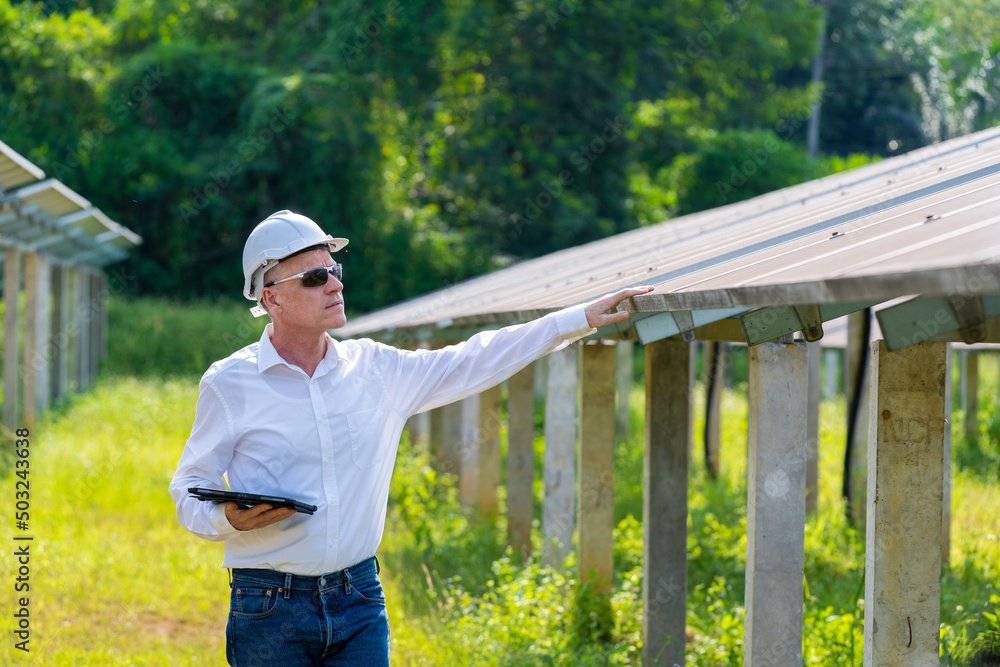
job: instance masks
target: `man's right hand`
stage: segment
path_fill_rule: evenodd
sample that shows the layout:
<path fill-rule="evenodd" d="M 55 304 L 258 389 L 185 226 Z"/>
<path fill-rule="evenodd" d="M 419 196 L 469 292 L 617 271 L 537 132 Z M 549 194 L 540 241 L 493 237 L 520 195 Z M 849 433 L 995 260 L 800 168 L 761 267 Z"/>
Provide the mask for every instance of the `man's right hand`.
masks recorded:
<path fill-rule="evenodd" d="M 273 507 L 266 503 L 253 506 L 246 509 L 240 509 L 237 503 L 229 500 L 226 504 L 225 510 L 226 516 L 231 525 L 239 531 L 246 531 L 261 528 L 292 516 L 297 511 L 287 507 Z"/>

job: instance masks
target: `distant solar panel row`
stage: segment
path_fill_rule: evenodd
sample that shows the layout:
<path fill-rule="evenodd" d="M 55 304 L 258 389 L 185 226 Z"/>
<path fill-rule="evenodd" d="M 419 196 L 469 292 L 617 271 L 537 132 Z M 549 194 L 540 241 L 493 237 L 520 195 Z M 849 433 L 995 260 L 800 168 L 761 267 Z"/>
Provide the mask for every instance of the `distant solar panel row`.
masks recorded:
<path fill-rule="evenodd" d="M 56 179 L 44 179 L 44 172 L 0 140 L 0 245 L 21 247 L 27 250 L 41 251 L 55 258 L 61 258 L 76 264 L 103 266 L 122 260 L 142 241 L 141 237 L 108 217 L 86 199 Z"/>

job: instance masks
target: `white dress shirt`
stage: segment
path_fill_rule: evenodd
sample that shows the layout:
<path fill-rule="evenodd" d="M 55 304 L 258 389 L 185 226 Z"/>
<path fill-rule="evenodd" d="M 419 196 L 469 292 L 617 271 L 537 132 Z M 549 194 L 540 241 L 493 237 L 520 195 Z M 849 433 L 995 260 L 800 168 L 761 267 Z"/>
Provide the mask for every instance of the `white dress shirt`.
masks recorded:
<path fill-rule="evenodd" d="M 326 354 L 311 376 L 281 358 L 271 343 L 269 324 L 259 341 L 212 365 L 202 377 L 194 424 L 170 486 L 180 522 L 196 535 L 211 540 L 226 540 L 223 567 L 266 568 L 304 575 L 317 575 L 343 569 L 375 554 L 383 533 L 391 475 L 400 436 L 408 416 L 465 398 L 503 381 L 537 358 L 592 332 L 581 305 L 527 323 L 478 334 L 465 342 L 437 350 L 405 351 L 365 339 L 339 342 L 329 338 Z M 189 487 L 223 488 L 224 473 L 232 490 L 292 497 L 319 507 L 313 516 L 300 513 L 260 529 L 239 532 L 226 520 L 225 505 L 198 500 L 187 493 Z"/>

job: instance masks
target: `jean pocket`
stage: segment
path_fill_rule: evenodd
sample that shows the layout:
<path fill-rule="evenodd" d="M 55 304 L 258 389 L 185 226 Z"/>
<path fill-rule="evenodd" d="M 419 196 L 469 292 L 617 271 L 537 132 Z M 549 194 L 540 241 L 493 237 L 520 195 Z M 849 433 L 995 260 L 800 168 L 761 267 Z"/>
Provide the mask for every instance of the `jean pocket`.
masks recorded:
<path fill-rule="evenodd" d="M 379 577 L 374 571 L 371 574 L 352 581 L 352 586 L 353 594 L 363 601 L 368 603 L 385 605 L 385 601 L 384 594 Z"/>
<path fill-rule="evenodd" d="M 264 587 L 259 584 L 246 585 L 234 582 L 231 598 L 231 612 L 234 617 L 251 619 L 266 618 L 276 611 L 279 594 L 276 586 Z"/>

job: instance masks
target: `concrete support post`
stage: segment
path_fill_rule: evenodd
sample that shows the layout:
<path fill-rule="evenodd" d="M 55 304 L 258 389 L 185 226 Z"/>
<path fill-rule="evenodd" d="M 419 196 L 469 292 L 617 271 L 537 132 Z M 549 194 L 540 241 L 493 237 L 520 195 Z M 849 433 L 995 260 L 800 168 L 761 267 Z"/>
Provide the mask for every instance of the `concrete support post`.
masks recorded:
<path fill-rule="evenodd" d="M 536 400 L 543 400 L 546 396 L 548 385 L 548 373 L 549 363 L 538 363 L 534 364 L 536 371 L 534 389 Z"/>
<path fill-rule="evenodd" d="M 77 355 L 78 364 L 76 368 L 78 387 L 82 391 L 90 387 L 91 321 L 92 314 L 91 303 L 91 270 L 87 268 L 79 268 L 77 281 L 78 294 L 76 306 L 78 327 L 77 340 Z"/>
<path fill-rule="evenodd" d="M 536 364 L 533 363 L 508 379 L 508 431 L 507 486 L 508 542 L 517 557 L 530 555 L 531 547 L 530 537 L 534 508 L 534 411 L 535 406 L 534 385 Z"/>
<path fill-rule="evenodd" d="M 614 344 L 599 341 L 582 346 L 581 418 L 579 472 L 579 566 L 581 583 L 593 582 L 597 593 L 610 594 L 613 568 L 615 409 L 615 370 L 616 354 Z M 610 598 L 606 598 L 606 618 L 610 620 Z"/>
<path fill-rule="evenodd" d="M 418 450 L 427 448 L 430 436 L 430 423 L 431 419 L 430 412 L 423 412 L 411 416 L 407 421 L 407 430 L 411 444 Z M 416 349 L 425 349 L 428 347 L 426 343 L 420 343 Z"/>
<path fill-rule="evenodd" d="M 748 492 L 744 656 L 744 665 L 800 665 L 802 661 L 802 640 L 803 598 L 808 354 L 804 343 L 764 344 L 750 348 L 749 382 Z"/>
<path fill-rule="evenodd" d="M 617 437 L 622 440 L 627 440 L 629 432 L 630 412 L 629 404 L 633 381 L 633 366 L 634 342 L 630 340 L 621 340 L 616 343 L 616 391 L 617 395 L 616 426 Z"/>
<path fill-rule="evenodd" d="M 966 440 L 971 441 L 977 440 L 979 436 L 978 411 L 978 353 L 973 350 L 964 350 L 962 354 L 962 378 L 961 391 L 962 403 L 965 419 L 965 427 L 964 431 Z"/>
<path fill-rule="evenodd" d="M 557 568 L 562 567 L 573 546 L 575 511 L 576 472 L 575 467 L 577 406 L 577 386 L 579 345 L 571 345 L 566 348 L 549 354 L 547 358 L 547 384 L 545 417 L 544 490 L 542 523 L 543 535 L 543 564 Z"/>
<path fill-rule="evenodd" d="M 716 363 L 715 342 L 706 341 L 703 346 L 704 354 L 704 372 L 706 391 L 706 425 L 704 434 L 705 440 L 706 467 L 714 478 L 718 476 L 720 469 L 721 417 L 721 400 L 724 387 L 722 357 Z M 707 396 L 707 388 L 714 372 L 714 390 L 711 396 Z M 722 343 L 718 344 L 720 356 L 722 353 Z"/>
<path fill-rule="evenodd" d="M 429 418 L 429 432 L 428 447 L 429 459 L 436 470 L 440 471 L 442 463 L 444 435 L 444 412 L 443 408 L 437 408 L 428 412 Z"/>
<path fill-rule="evenodd" d="M 498 491 L 501 481 L 501 447 L 500 432 L 503 421 L 502 406 L 502 385 L 497 385 L 484 391 L 480 396 L 478 432 L 479 451 L 478 455 L 479 469 L 478 473 L 479 483 L 477 503 L 480 511 L 485 517 L 494 518 L 499 512 Z"/>
<path fill-rule="evenodd" d="M 819 342 L 807 343 L 808 367 L 808 383 L 806 441 L 806 513 L 816 512 L 819 488 L 818 484 L 819 466 L 819 446 L 820 376 L 821 346 Z"/>
<path fill-rule="evenodd" d="M 53 301 L 51 330 L 53 355 L 50 361 L 51 371 L 50 382 L 51 398 L 55 399 L 64 395 L 68 389 L 67 384 L 68 365 L 67 348 L 68 336 L 66 330 L 69 316 L 68 307 L 68 299 L 66 293 L 68 277 L 66 267 L 54 264 L 52 272 L 52 287 Z"/>
<path fill-rule="evenodd" d="M 441 472 L 444 451 L 445 427 L 445 413 L 444 409 L 440 407 L 427 411 L 428 429 L 428 440 L 427 445 L 428 459 L 436 471 Z M 434 349 L 435 344 L 428 344 L 428 349 Z"/>
<path fill-rule="evenodd" d="M 28 252 L 24 258 L 25 302 L 25 329 L 23 373 L 23 423 L 29 428 L 34 428 L 39 410 L 43 410 L 47 404 L 49 374 L 48 363 L 49 317 L 49 293 L 50 285 L 47 259 L 35 252 Z"/>
<path fill-rule="evenodd" d="M 67 315 L 65 322 L 66 359 L 67 383 L 68 391 L 73 392 L 82 390 L 79 381 L 80 335 L 79 300 L 80 268 L 75 266 L 70 266 L 65 269 L 64 297 Z"/>
<path fill-rule="evenodd" d="M 950 567 L 951 505 L 952 507 L 951 488 L 951 422 L 953 411 L 953 383 L 951 382 L 953 362 L 953 351 L 951 345 L 946 345 L 944 401 L 944 407 L 945 423 L 943 431 L 943 450 L 942 461 L 943 465 L 942 510 L 942 561 L 945 567 Z"/>
<path fill-rule="evenodd" d="M 697 360 L 699 347 L 703 350 L 708 343 L 701 341 L 692 344 L 692 352 L 689 356 L 689 382 L 688 389 L 692 396 L 695 387 L 697 374 Z M 693 430 L 695 422 L 695 401 L 691 399 L 688 403 L 689 407 L 689 415 L 688 422 L 690 433 L 688 439 L 690 456 L 693 445 Z"/>
<path fill-rule="evenodd" d="M 440 455 L 437 467 L 439 472 L 457 477 L 460 473 L 461 455 L 463 440 L 463 401 L 458 401 L 440 407 L 442 432 Z"/>
<path fill-rule="evenodd" d="M 642 622 L 643 664 L 668 666 L 684 664 L 686 619 L 688 478 L 690 441 L 691 365 L 693 346 L 683 341 L 666 339 L 645 346 L 645 426 L 643 500 L 643 617 Z"/>
<path fill-rule="evenodd" d="M 838 370 L 840 366 L 840 354 L 837 349 L 829 348 L 823 348 L 823 364 L 824 368 L 823 387 L 823 399 L 832 399 L 838 392 L 839 387 L 838 378 Z"/>
<path fill-rule="evenodd" d="M 407 421 L 407 429 L 411 443 L 415 448 L 426 450 L 430 437 L 430 429 L 431 415 L 429 411 L 425 411 L 411 416 Z"/>
<path fill-rule="evenodd" d="M 461 400 L 461 443 L 459 453 L 459 494 L 462 505 L 468 510 L 474 508 L 478 499 L 479 489 L 479 433 L 480 395 L 473 395 Z"/>
<path fill-rule="evenodd" d="M 111 288 L 108 276 L 102 270 L 99 274 L 102 301 L 101 314 L 101 337 L 100 358 L 102 361 L 107 358 L 108 354 L 109 338 L 109 331 L 108 324 L 109 318 L 107 305 L 111 297 Z"/>
<path fill-rule="evenodd" d="M 19 340 L 19 295 L 21 279 L 20 273 L 21 265 L 21 253 L 17 248 L 9 247 L 5 249 L 4 268 L 4 288 L 3 293 L 5 308 L 4 318 L 3 397 L 3 424 L 12 430 L 20 427 L 19 392 L 19 367 L 21 362 Z"/>
<path fill-rule="evenodd" d="M 99 373 L 100 363 L 102 356 L 102 336 L 103 314 L 106 298 L 102 290 L 102 279 L 103 273 L 99 270 L 93 270 L 90 280 L 90 297 L 89 301 L 90 319 L 90 345 L 89 358 L 90 364 L 89 373 L 90 383 L 96 382 Z"/>
<path fill-rule="evenodd" d="M 430 436 L 430 423 L 431 419 L 430 412 L 421 412 L 410 417 L 407 421 L 406 427 L 411 444 L 416 448 L 426 450 Z"/>
<path fill-rule="evenodd" d="M 866 540 L 864 666 L 937 665 L 939 657 L 943 455 L 946 342 L 924 342 L 890 352 L 881 340 L 872 343 L 868 494 Z"/>
<path fill-rule="evenodd" d="M 58 347 L 54 344 L 53 335 L 52 318 L 53 306 L 51 298 L 53 291 L 51 259 L 41 254 L 39 260 L 38 283 L 38 292 L 39 296 L 36 328 L 40 349 L 42 356 L 39 362 L 36 389 L 36 403 L 40 412 L 46 410 L 50 407 L 53 390 L 51 381 L 52 367 Z M 106 336 L 106 324 L 104 330 Z"/>

